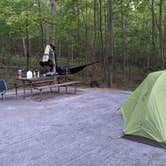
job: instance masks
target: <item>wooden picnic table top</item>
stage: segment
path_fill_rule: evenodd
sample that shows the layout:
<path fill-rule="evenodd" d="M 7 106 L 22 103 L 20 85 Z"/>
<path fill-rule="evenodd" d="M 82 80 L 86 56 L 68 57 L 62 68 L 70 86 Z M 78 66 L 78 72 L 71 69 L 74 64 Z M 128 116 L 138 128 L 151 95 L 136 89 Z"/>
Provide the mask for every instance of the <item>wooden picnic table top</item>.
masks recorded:
<path fill-rule="evenodd" d="M 50 82 L 48 81 L 53 81 L 60 78 L 63 78 L 65 76 L 57 75 L 55 76 L 47 76 L 35 77 L 28 79 L 30 78 L 23 77 L 19 79 L 16 79 L 19 81 L 31 83 L 36 82 L 36 83 L 39 82 L 48 82 L 46 81 Z"/>

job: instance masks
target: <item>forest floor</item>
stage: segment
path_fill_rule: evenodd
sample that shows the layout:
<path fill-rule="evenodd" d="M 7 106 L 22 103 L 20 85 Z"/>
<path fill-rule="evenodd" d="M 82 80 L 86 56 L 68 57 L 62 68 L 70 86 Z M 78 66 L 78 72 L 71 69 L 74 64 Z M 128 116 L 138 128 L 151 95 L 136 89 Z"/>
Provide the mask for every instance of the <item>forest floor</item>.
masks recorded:
<path fill-rule="evenodd" d="M 121 138 L 123 126 L 123 120 L 118 108 L 130 94 L 129 92 L 105 89 L 80 89 L 77 94 L 73 95 L 59 94 L 49 95 L 41 102 L 39 102 L 34 98 L 27 97 L 24 101 L 21 96 L 17 101 L 12 93 L 8 93 L 5 100 L 0 102 L 0 166 L 118 166 L 164 166 L 166 162 L 166 150 Z"/>

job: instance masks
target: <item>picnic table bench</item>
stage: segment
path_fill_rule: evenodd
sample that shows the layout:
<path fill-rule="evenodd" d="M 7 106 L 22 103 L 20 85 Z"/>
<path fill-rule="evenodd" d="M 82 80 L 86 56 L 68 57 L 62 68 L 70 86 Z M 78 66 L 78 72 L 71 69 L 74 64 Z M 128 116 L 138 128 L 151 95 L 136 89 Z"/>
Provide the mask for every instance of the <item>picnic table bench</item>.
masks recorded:
<path fill-rule="evenodd" d="M 18 93 L 17 91 L 19 87 L 22 87 L 23 89 L 23 95 L 24 93 L 23 97 L 25 98 L 26 89 L 29 88 L 31 92 L 31 95 L 33 95 L 33 89 L 39 90 L 40 92 L 40 100 L 42 100 L 42 93 L 44 89 L 50 89 L 51 93 L 53 88 L 58 87 L 58 92 L 60 92 L 60 87 L 65 87 L 66 94 L 67 92 L 68 94 L 68 87 L 70 86 L 74 87 L 74 93 L 76 93 L 76 88 L 77 84 L 82 83 L 79 81 L 74 81 L 62 82 L 58 80 L 60 80 L 64 77 L 61 76 L 57 76 L 53 77 L 42 77 L 29 79 L 25 78 L 19 79 L 19 82 L 18 82 L 14 84 L 15 88 L 16 96 L 17 98 Z M 23 84 L 20 84 L 21 83 Z"/>
<path fill-rule="evenodd" d="M 40 86 L 32 87 L 35 89 L 40 91 L 40 102 L 42 99 L 42 91 L 45 89 L 50 89 L 51 93 L 52 92 L 52 88 L 54 88 L 58 87 L 58 92 L 60 92 L 60 87 L 65 87 L 65 92 L 68 93 L 68 88 L 69 86 L 73 86 L 74 88 L 74 93 L 76 93 L 77 89 L 77 84 L 80 84 L 82 82 L 80 81 L 71 81 L 69 82 L 61 83 L 57 83 L 48 85 Z"/>

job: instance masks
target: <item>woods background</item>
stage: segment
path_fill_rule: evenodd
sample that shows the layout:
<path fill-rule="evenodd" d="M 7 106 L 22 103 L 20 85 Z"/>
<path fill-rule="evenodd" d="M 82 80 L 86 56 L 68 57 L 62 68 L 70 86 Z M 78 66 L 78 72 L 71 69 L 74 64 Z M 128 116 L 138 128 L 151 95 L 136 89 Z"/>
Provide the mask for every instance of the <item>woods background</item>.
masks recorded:
<path fill-rule="evenodd" d="M 29 67 L 33 69 L 38 69 L 38 64 L 42 57 L 45 45 L 49 43 L 55 44 L 58 64 L 83 64 L 91 62 L 99 61 L 101 62 L 88 68 L 78 75 L 84 80 L 92 82 L 95 81 L 96 85 L 114 87 L 131 88 L 140 82 L 149 72 L 164 69 L 166 65 L 166 1 L 160 0 L 1 0 L 0 5 L 0 79 L 6 78 L 10 84 L 16 76 L 18 68 L 25 69 Z"/>

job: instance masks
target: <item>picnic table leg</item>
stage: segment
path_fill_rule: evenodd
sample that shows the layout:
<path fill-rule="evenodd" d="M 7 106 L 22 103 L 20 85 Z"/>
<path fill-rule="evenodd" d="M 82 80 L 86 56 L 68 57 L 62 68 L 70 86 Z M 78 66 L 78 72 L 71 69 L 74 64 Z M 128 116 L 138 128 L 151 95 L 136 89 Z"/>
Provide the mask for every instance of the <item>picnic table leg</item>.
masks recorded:
<path fill-rule="evenodd" d="M 4 98 L 3 97 L 3 93 L 1 95 L 2 97 L 2 101 Z"/>
<path fill-rule="evenodd" d="M 67 92 L 68 87 L 66 86 L 65 85 L 66 94 Z"/>
<path fill-rule="evenodd" d="M 31 83 L 31 97 L 33 94 L 33 88 Z"/>
<path fill-rule="evenodd" d="M 75 94 L 77 89 L 76 85 L 74 85 L 74 94 Z"/>
<path fill-rule="evenodd" d="M 50 97 L 52 95 L 53 91 L 51 87 L 50 88 Z"/>
<path fill-rule="evenodd" d="M 17 87 L 15 88 L 16 92 L 16 100 L 17 98 Z"/>
<path fill-rule="evenodd" d="M 58 85 L 58 93 L 60 93 L 60 87 Z"/>
<path fill-rule="evenodd" d="M 16 100 L 17 98 L 17 84 L 16 83 L 14 84 L 15 88 Z"/>
<path fill-rule="evenodd" d="M 42 101 L 42 89 L 40 89 L 40 101 Z"/>
<path fill-rule="evenodd" d="M 24 94 L 23 98 L 25 99 L 25 82 L 23 80 L 23 94 L 24 92 L 23 96 Z"/>

